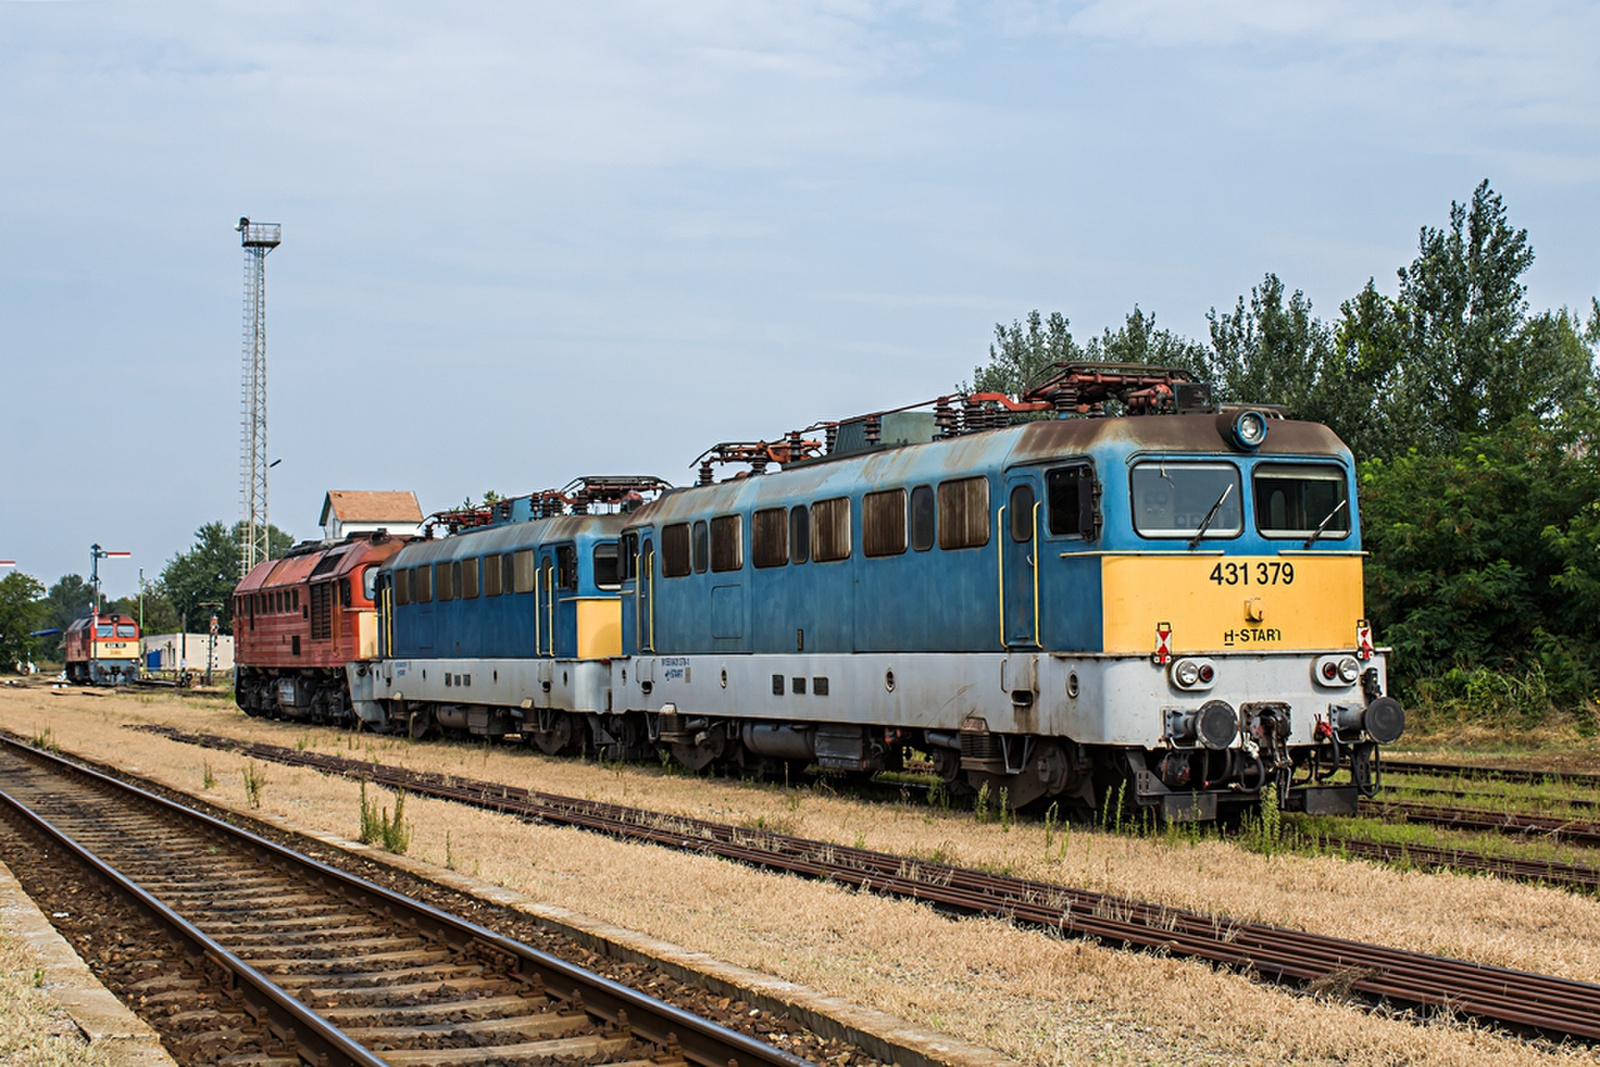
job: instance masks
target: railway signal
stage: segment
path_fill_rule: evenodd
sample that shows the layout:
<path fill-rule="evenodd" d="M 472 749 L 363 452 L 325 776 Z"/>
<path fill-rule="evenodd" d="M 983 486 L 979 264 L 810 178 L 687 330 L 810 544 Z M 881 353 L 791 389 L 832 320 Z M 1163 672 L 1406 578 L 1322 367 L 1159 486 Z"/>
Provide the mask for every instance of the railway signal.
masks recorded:
<path fill-rule="evenodd" d="M 132 557 L 130 551 L 106 551 L 97 543 L 91 546 L 91 584 L 94 590 L 94 600 L 93 604 L 94 612 L 98 613 L 101 601 L 100 589 L 101 585 L 98 573 L 98 564 L 101 559 L 123 559 Z"/>

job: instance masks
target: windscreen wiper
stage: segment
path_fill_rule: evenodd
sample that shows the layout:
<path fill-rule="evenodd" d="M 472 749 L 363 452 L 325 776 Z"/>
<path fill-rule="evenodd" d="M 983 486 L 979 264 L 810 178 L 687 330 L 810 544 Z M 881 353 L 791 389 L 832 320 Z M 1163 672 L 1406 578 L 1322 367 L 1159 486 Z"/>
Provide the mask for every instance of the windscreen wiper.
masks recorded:
<path fill-rule="evenodd" d="M 1319 524 L 1303 544 L 1303 550 L 1309 550 L 1319 538 L 1331 522 L 1348 504 L 1348 498 L 1340 501 Z"/>
<path fill-rule="evenodd" d="M 1212 506 L 1200 524 L 1195 534 L 1188 544 L 1189 549 L 1193 549 L 1198 545 L 1208 528 L 1215 519 L 1224 503 L 1232 492 L 1234 485 L 1230 482 Z"/>

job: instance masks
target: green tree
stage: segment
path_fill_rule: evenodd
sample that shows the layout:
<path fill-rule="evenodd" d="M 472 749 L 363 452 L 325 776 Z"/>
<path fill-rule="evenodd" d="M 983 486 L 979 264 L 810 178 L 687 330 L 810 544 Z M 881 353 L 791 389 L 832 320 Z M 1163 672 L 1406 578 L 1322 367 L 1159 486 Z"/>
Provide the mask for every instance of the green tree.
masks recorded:
<path fill-rule="evenodd" d="M 1450 447 L 1462 437 L 1491 432 L 1529 414 L 1543 421 L 1593 406 L 1596 394 L 1592 354 L 1577 316 L 1558 311 L 1528 319 L 1523 277 L 1535 259 L 1526 231 L 1511 227 L 1502 201 L 1485 180 L 1475 189 L 1469 204 L 1452 202 L 1446 228 L 1422 228 L 1417 259 L 1399 271 L 1400 291 L 1395 310 L 1405 352 L 1391 393 L 1395 403 L 1421 414 L 1414 443 L 1421 447 Z"/>
<path fill-rule="evenodd" d="M 1221 314 L 1214 307 L 1209 314 L 1212 348 L 1205 361 L 1218 400 L 1279 404 L 1286 409 L 1290 417 L 1328 424 L 1360 455 L 1371 426 L 1373 388 L 1367 377 L 1372 371 L 1361 362 L 1365 353 L 1342 343 L 1338 333 L 1313 314 L 1312 304 L 1299 289 L 1285 297 L 1286 287 L 1275 274 L 1268 273 L 1261 284 L 1251 289 L 1248 305 L 1241 296 L 1232 312 Z M 1368 293 L 1355 302 L 1365 308 Z M 1369 297 L 1383 301 L 1374 291 Z"/>
<path fill-rule="evenodd" d="M 13 572 L 0 579 L 0 671 L 10 672 L 34 659 L 39 642 L 31 633 L 40 628 L 46 616 L 45 605 L 42 598 L 46 590 L 43 584 L 30 576 L 19 572 Z"/>
<path fill-rule="evenodd" d="M 1069 329 L 1069 320 L 1058 312 L 1052 312 L 1046 319 L 1035 309 L 1028 314 L 1026 326 L 1016 320 L 1009 328 L 1000 323 L 995 325 L 995 341 L 989 346 L 989 364 L 975 367 L 970 391 L 1004 393 L 1013 397 L 1022 395 L 1058 362 L 1083 361 L 1084 351 L 1074 340 Z M 964 385 L 960 391 L 969 391 Z"/>
<path fill-rule="evenodd" d="M 73 621 L 90 613 L 94 589 L 81 575 L 69 574 L 60 577 L 48 590 L 43 601 L 44 616 L 39 628 L 53 628 L 64 632 Z M 40 651 L 43 656 L 59 661 L 63 658 L 63 636 L 59 633 L 45 638 L 41 642 Z"/>
<path fill-rule="evenodd" d="M 1105 329 L 1101 337 L 1091 338 L 1085 348 L 1085 358 L 1091 362 L 1133 363 L 1183 368 L 1201 378 L 1208 377 L 1207 351 L 1202 344 L 1166 329 L 1158 328 L 1154 313 L 1144 313 L 1136 304 L 1118 330 Z"/>
<path fill-rule="evenodd" d="M 192 629 L 206 623 L 212 611 L 216 611 L 222 632 L 232 633 L 232 592 L 238 581 L 239 540 L 243 524 L 236 524 L 230 529 L 220 522 L 211 522 L 197 530 L 195 542 L 191 549 L 170 559 L 160 575 L 161 590 L 184 626 Z M 274 526 L 269 529 L 269 546 L 273 559 L 282 556 L 293 544 L 291 536 Z M 219 608 L 206 607 L 208 602 L 221 604 Z"/>
<path fill-rule="evenodd" d="M 1412 450 L 1392 460 L 1375 459 L 1362 464 L 1360 475 L 1367 568 L 1367 607 L 1383 641 L 1396 648 L 1390 669 L 1403 691 L 1426 678 L 1464 677 L 1481 668 L 1518 675 L 1536 666 L 1555 704 L 1577 709 L 1600 679 L 1600 659 L 1593 650 L 1600 635 L 1600 508 L 1600 424 L 1588 413 L 1551 428 L 1529 416 L 1495 433 L 1465 437 L 1449 450 Z"/>
<path fill-rule="evenodd" d="M 1450 450 L 1462 438 L 1490 434 L 1529 416 L 1549 427 L 1564 414 L 1590 409 L 1600 394 L 1593 365 L 1600 338 L 1600 301 L 1592 301 L 1588 322 L 1563 309 L 1529 317 L 1522 278 L 1534 258 L 1526 231 L 1510 227 L 1501 198 L 1484 181 L 1467 204 L 1452 202 L 1446 228 L 1422 227 L 1416 260 L 1399 270 L 1399 294 L 1386 298 L 1371 279 L 1359 294 L 1341 304 L 1339 319 L 1330 326 L 1315 317 L 1310 303 L 1299 290 L 1288 296 L 1281 280 L 1271 273 L 1228 313 L 1210 312 L 1212 350 L 1207 357 L 1207 372 L 1220 399 L 1279 403 L 1295 417 L 1328 424 L 1362 457 L 1397 458 L 1412 448 Z"/>

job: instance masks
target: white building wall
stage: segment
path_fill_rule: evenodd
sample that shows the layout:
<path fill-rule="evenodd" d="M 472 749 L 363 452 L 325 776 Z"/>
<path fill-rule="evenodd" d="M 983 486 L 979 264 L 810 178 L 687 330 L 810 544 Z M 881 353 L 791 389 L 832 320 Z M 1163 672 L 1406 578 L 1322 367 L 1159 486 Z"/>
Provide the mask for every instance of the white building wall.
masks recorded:
<path fill-rule="evenodd" d="M 150 651 L 159 651 L 161 655 L 159 670 L 174 670 L 185 664 L 189 671 L 202 672 L 207 668 L 209 633 L 173 634 L 148 635 L 141 639 L 141 664 L 148 666 Z M 214 672 L 232 671 L 234 664 L 234 640 L 231 635 L 219 634 L 216 638 L 215 652 L 211 665 Z"/>

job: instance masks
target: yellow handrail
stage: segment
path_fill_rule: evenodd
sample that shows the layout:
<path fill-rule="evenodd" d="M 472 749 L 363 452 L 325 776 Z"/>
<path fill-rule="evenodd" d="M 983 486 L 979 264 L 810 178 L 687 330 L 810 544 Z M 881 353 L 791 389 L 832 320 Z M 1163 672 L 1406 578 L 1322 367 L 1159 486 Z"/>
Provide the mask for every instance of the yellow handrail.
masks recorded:
<path fill-rule="evenodd" d="M 1007 507 L 1003 504 L 997 512 L 996 527 L 997 559 L 997 567 L 999 583 L 999 625 L 1002 649 L 1007 646 L 1005 607 L 1004 558 L 1007 535 L 1003 519 Z"/>
<path fill-rule="evenodd" d="M 1033 600 L 1034 622 L 1034 643 L 1036 647 L 1042 648 L 1040 637 L 1039 565 L 1038 536 L 1038 516 L 1042 501 L 1036 501 L 1033 506 L 1032 519 L 1032 542 Z"/>
<path fill-rule="evenodd" d="M 654 587 L 654 564 L 655 552 L 652 545 L 651 549 L 646 555 L 646 561 L 648 569 L 647 575 L 649 590 L 649 607 L 648 612 L 649 634 L 649 651 L 654 653 L 656 649 L 654 635 L 654 606 L 655 602 Z"/>
<path fill-rule="evenodd" d="M 635 616 L 635 629 L 636 639 L 642 651 L 644 645 L 642 630 L 642 620 L 639 607 L 642 591 L 640 587 L 643 580 L 641 569 L 642 552 L 636 551 L 634 555 L 633 572 L 635 587 L 633 598 L 633 612 Z"/>
<path fill-rule="evenodd" d="M 547 642 L 547 653 L 554 658 L 554 640 L 555 636 L 554 619 L 554 567 L 548 560 L 545 570 L 546 582 Z"/>

